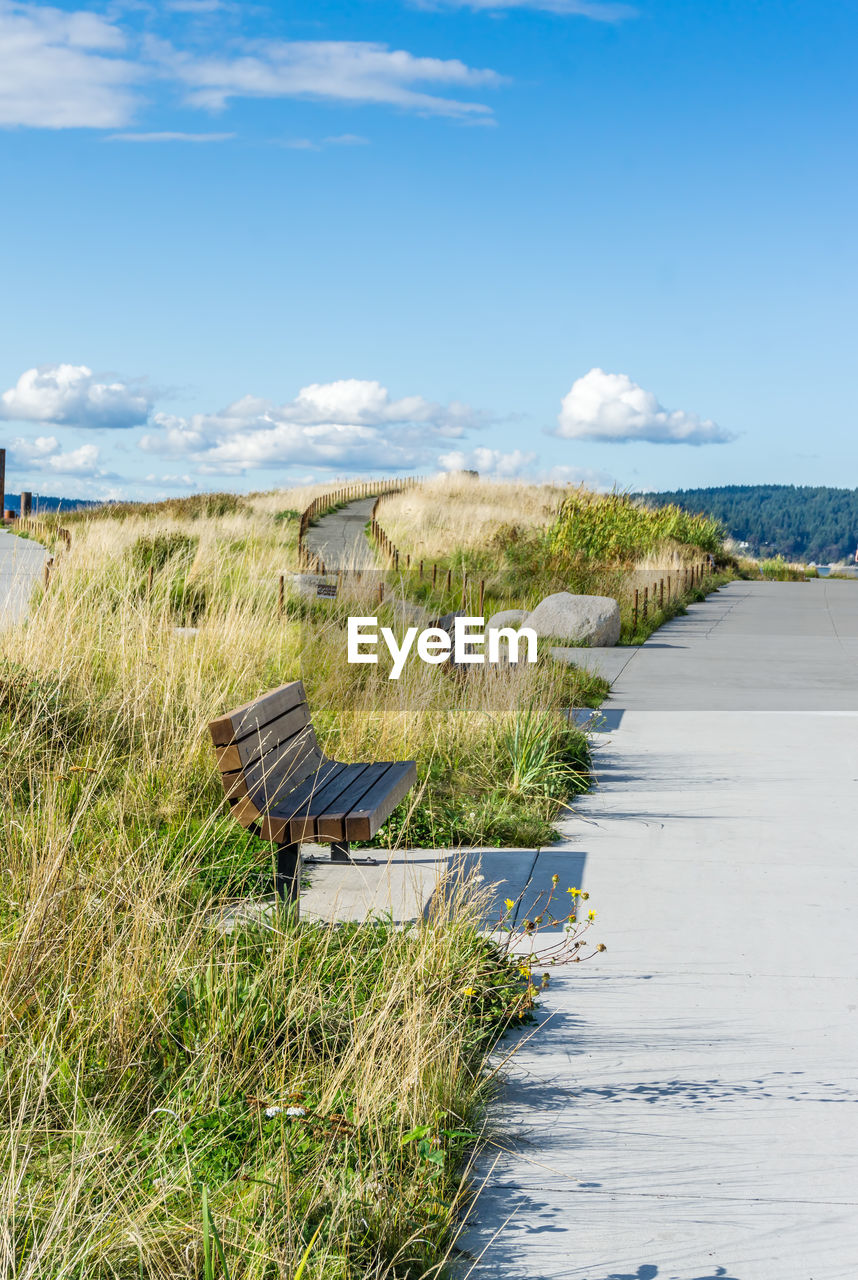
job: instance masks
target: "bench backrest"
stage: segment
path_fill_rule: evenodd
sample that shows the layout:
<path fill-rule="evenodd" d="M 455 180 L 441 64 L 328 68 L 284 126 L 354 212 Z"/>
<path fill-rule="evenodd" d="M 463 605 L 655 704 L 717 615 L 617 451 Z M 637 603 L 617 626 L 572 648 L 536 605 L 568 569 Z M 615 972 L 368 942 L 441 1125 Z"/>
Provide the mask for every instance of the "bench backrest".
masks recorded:
<path fill-rule="evenodd" d="M 302 681 L 294 681 L 280 687 L 210 723 L 209 728 L 216 752 L 225 792 L 234 806 L 234 816 L 249 826 L 277 799 L 286 794 L 321 766 L 324 760 L 315 737 Z"/>

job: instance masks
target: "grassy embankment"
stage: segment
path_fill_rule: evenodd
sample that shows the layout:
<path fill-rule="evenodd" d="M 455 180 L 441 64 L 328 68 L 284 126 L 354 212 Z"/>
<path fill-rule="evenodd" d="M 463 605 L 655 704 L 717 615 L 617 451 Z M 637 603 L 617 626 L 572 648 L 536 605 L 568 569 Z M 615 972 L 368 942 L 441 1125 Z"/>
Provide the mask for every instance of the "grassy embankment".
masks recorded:
<path fill-rule="evenodd" d="M 412 564 L 439 565 L 439 583 L 450 567 L 454 572 L 454 586 L 441 603 L 452 609 L 461 603 L 455 583 L 466 572 L 470 582 L 469 605 L 474 606 L 476 581 L 485 581 L 485 615 L 508 608 L 528 609 L 555 591 L 612 596 L 619 601 L 622 621 L 621 643 L 639 643 L 670 618 L 685 611 L 685 606 L 730 578 L 722 554 L 722 531 L 716 521 L 671 507 L 651 509 L 624 495 L 600 495 L 564 487 L 498 483 L 448 476 L 382 501 L 378 517 L 395 544 L 411 555 Z M 683 576 L 689 566 L 711 556 L 716 558 L 716 570 L 697 588 L 682 590 Z M 410 573 L 409 593 L 434 605 L 438 594 Z M 671 578 L 670 599 L 662 607 L 655 601 L 658 583 Z M 634 593 L 637 588 L 641 603 L 645 587 L 651 596 L 645 619 L 641 606 L 634 624 Z"/>
<path fill-rule="evenodd" d="M 418 757 L 422 782 L 412 815 L 431 839 L 546 837 L 560 798 L 582 784 L 587 746 L 557 712 L 593 688 L 550 666 L 461 683 L 421 664 L 400 681 L 355 679 L 341 652 L 345 602 L 321 601 L 277 615 L 277 575 L 294 562 L 297 514 L 313 494 L 295 491 L 243 500 L 227 496 L 64 517 L 73 530 L 73 550 L 59 559 L 48 593 L 37 593 L 28 623 L 0 632 L 0 713 L 4 870 L 0 908 L 3 1149 L 0 1194 L 0 1275 L 18 1279 L 196 1277 L 401 1280 L 439 1274 L 458 1214 L 459 1160 L 485 1100 L 487 1049 L 504 1026 L 525 1016 L 534 996 L 525 976 L 479 934 L 480 903 L 466 890 L 423 926 L 400 932 L 381 922 L 338 929 L 309 925 L 224 934 L 213 926 L 227 900 L 271 886 L 270 851 L 225 816 L 206 731 L 210 717 L 287 679 L 303 675 L 326 749 L 344 759 Z"/>

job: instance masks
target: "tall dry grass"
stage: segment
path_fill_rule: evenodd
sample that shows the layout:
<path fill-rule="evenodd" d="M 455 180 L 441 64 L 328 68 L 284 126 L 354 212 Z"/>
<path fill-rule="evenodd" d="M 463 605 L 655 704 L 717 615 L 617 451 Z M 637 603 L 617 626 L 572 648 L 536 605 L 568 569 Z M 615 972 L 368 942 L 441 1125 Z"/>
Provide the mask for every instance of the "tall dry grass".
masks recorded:
<path fill-rule="evenodd" d="M 435 1275 L 453 1237 L 459 1192 L 453 1165 L 480 1113 L 486 1047 L 499 1027 L 522 1008 L 516 977 L 477 930 L 482 905 L 471 888 L 444 899 L 426 926 L 399 931 L 379 921 L 357 928 L 293 927 L 284 919 L 268 931 L 215 928 L 225 901 L 258 888 L 270 870 L 270 851 L 226 818 L 205 725 L 214 714 L 303 674 L 324 742 L 340 759 L 419 757 L 426 794 L 444 809 L 452 782 L 488 811 L 507 777 L 511 813 L 548 813 L 558 802 L 540 782 L 566 767 L 555 751 L 542 771 L 515 756 L 515 707 L 526 706 L 560 734 L 561 673 L 522 669 L 462 682 L 417 663 L 399 682 L 343 664 L 343 600 L 277 610 L 277 578 L 293 561 L 295 521 L 274 516 L 302 505 L 302 495 L 284 493 L 218 515 L 132 512 L 76 520 L 72 553 L 60 560 L 47 593 L 36 593 L 29 621 L 0 633 L 0 716 L 3 874 L 0 880 L 0 1126 L 0 1280 L 226 1276 L 258 1280 L 302 1272 L 304 1280 L 394 1280 Z"/>
<path fill-rule="evenodd" d="M 504 482 L 464 477 L 456 473 L 433 478 L 417 488 L 383 498 L 377 516 L 396 545 L 408 550 L 414 559 L 446 561 L 455 550 L 482 550 L 509 536 L 511 527 L 526 532 L 547 529 L 556 517 L 568 491 L 565 487 L 512 481 Z"/>
<path fill-rule="evenodd" d="M 675 507 L 651 508 L 629 494 L 598 494 L 579 487 L 497 482 L 456 475 L 436 479 L 413 491 L 383 499 L 378 513 L 380 522 L 402 554 L 410 554 L 412 565 L 420 560 L 453 570 L 454 584 L 446 607 L 457 607 L 457 584 L 465 574 L 470 582 L 469 607 L 473 608 L 474 584 L 482 581 L 486 614 L 511 608 L 527 610 L 553 592 L 609 596 L 620 603 L 624 642 L 639 642 L 683 607 L 689 568 L 707 562 L 710 554 L 720 553 L 722 530 L 714 520 L 689 514 Z M 669 595 L 669 607 L 649 605 L 645 621 L 640 613 L 635 627 L 634 597 L 646 592 Z M 412 590 L 419 596 L 427 590 L 412 577 Z"/>

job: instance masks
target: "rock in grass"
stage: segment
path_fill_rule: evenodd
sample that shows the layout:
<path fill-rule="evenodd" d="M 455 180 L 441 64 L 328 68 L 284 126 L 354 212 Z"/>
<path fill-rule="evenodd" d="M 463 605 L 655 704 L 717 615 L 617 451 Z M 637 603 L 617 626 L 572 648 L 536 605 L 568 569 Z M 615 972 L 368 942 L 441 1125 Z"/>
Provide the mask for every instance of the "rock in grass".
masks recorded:
<path fill-rule="evenodd" d="M 508 627 L 518 628 L 522 625 L 526 616 L 526 610 L 511 609 L 500 611 L 492 616 L 486 623 L 487 629 L 496 629 Z"/>
<path fill-rule="evenodd" d="M 620 635 L 620 610 L 616 600 L 602 596 L 574 595 L 564 591 L 547 596 L 525 619 L 523 625 L 534 629 L 538 637 L 569 641 L 596 647 L 616 645 Z"/>
<path fill-rule="evenodd" d="M 430 620 L 427 625 L 432 628 L 437 628 L 446 632 L 452 639 L 454 634 L 454 625 L 456 617 L 464 617 L 469 616 L 462 610 L 448 613 L 439 617 Z"/>

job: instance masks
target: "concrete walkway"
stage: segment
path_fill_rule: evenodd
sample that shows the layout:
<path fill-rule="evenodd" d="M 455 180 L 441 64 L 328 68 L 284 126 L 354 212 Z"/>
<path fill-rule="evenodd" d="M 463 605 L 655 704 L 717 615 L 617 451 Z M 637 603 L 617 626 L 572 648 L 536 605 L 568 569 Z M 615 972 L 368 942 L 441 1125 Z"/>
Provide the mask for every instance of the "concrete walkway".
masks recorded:
<path fill-rule="evenodd" d="M 42 578 L 47 551 L 42 545 L 30 539 L 21 538 L 7 530 L 0 529 L 0 627 L 10 625 L 22 619 L 26 614 L 32 589 Z"/>
<path fill-rule="evenodd" d="M 521 875 L 532 894 L 558 872 L 562 885 L 584 885 L 599 916 L 593 937 L 609 946 L 593 963 L 555 971 L 540 1015 L 541 1027 L 516 1055 L 482 1175 L 486 1180 L 462 1244 L 478 1262 L 462 1269 L 478 1280 L 853 1280 L 858 1273 L 858 763 L 858 585 L 823 581 L 796 584 L 735 582 L 665 627 L 622 665 L 596 743 L 598 789 L 577 806 L 558 846 L 522 861 Z"/>
<path fill-rule="evenodd" d="M 372 548 L 365 535 L 365 526 L 369 522 L 376 498 L 370 497 L 352 502 L 337 511 L 323 517 L 313 526 L 309 528 L 305 537 L 305 544 L 309 551 L 320 557 L 327 570 L 366 570 L 376 567 L 376 559 Z"/>

